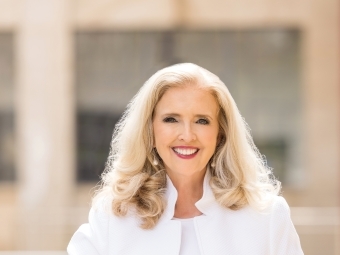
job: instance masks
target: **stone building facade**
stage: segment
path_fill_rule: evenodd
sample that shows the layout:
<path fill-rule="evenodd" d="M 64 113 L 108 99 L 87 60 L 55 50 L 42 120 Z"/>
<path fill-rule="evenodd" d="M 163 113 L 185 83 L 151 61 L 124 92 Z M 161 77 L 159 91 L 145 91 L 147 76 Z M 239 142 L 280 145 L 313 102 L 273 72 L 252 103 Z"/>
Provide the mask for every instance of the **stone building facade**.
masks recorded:
<path fill-rule="evenodd" d="M 339 73 L 340 41 L 339 2 L 334 0 L 315 0 L 287 1 L 265 0 L 258 1 L 184 0 L 128 0 L 80 0 L 76 1 L 56 0 L 0 0 L 0 216 L 0 250 L 63 250 L 77 227 L 87 219 L 91 195 L 106 156 L 112 128 L 128 101 L 148 77 L 159 68 L 178 62 L 189 61 L 199 64 L 219 75 L 231 91 L 242 113 L 252 129 L 255 140 L 283 183 L 283 195 L 291 206 L 292 219 L 299 233 L 305 254 L 340 254 L 340 240 L 340 177 L 340 81 Z M 94 131 L 103 135 L 93 137 Z"/>

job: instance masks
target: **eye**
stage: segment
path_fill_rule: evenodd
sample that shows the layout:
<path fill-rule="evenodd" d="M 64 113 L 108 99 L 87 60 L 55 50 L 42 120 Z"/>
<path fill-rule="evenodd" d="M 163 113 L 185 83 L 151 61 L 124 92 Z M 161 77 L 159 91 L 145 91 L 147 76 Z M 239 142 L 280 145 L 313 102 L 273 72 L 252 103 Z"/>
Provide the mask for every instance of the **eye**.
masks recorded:
<path fill-rule="evenodd" d="M 210 123 L 209 120 L 202 118 L 198 120 L 197 120 L 196 124 L 197 123 L 205 125 L 208 125 Z"/>
<path fill-rule="evenodd" d="M 163 119 L 163 122 L 170 123 L 178 122 L 177 121 L 175 118 L 171 117 L 167 117 Z"/>

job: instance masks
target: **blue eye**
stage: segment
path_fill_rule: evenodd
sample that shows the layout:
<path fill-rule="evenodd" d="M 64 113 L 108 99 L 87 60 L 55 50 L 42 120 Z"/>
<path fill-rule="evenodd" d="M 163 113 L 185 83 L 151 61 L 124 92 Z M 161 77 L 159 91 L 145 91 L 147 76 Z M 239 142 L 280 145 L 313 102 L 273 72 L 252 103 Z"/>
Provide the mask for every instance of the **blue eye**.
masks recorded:
<path fill-rule="evenodd" d="M 206 119 L 202 119 L 202 118 L 198 120 L 197 123 L 205 125 L 208 125 L 210 122 Z"/>
<path fill-rule="evenodd" d="M 175 118 L 171 117 L 165 117 L 167 118 L 163 119 L 163 122 L 172 123 L 177 122 L 177 120 Z"/>

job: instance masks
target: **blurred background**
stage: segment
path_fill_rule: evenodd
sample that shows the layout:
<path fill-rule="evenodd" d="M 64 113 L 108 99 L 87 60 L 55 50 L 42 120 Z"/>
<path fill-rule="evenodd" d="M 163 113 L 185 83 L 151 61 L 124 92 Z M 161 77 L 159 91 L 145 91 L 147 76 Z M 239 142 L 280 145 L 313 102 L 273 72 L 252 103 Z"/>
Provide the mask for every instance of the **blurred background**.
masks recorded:
<path fill-rule="evenodd" d="M 113 128 L 129 101 L 147 79 L 160 68 L 180 62 L 193 62 L 217 74 L 230 90 L 242 114 L 250 126 L 256 144 L 283 185 L 283 195 L 291 207 L 292 219 L 299 234 L 304 252 L 308 255 L 340 254 L 340 75 L 339 1 L 333 0 L 236 0 L 19 0 L 0 0 L 0 254 L 25 254 L 17 251 L 44 251 L 36 254 L 63 254 L 73 233 L 81 224 L 86 222 L 94 187 L 98 182 L 107 157 Z"/>

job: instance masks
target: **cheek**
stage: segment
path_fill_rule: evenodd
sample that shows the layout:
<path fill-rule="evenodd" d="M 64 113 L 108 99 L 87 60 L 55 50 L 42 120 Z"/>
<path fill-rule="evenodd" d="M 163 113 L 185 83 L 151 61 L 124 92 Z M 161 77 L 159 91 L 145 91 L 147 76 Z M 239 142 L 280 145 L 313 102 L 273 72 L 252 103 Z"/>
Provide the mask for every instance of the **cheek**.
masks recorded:
<path fill-rule="evenodd" d="M 169 127 L 164 127 L 164 125 L 160 124 L 154 124 L 153 128 L 154 130 L 154 136 L 155 146 L 159 146 L 168 143 L 170 139 L 173 132 Z"/>
<path fill-rule="evenodd" d="M 218 132 L 214 129 L 215 130 L 210 130 L 209 132 L 205 132 L 202 134 L 201 135 L 201 139 L 205 141 L 204 142 L 208 148 L 209 147 L 212 151 L 216 151 L 215 150 L 217 143 L 218 136 Z"/>
<path fill-rule="evenodd" d="M 213 128 L 208 132 L 207 132 L 206 136 L 210 138 L 210 139 L 217 140 L 218 134 L 218 130 L 217 128 Z"/>

